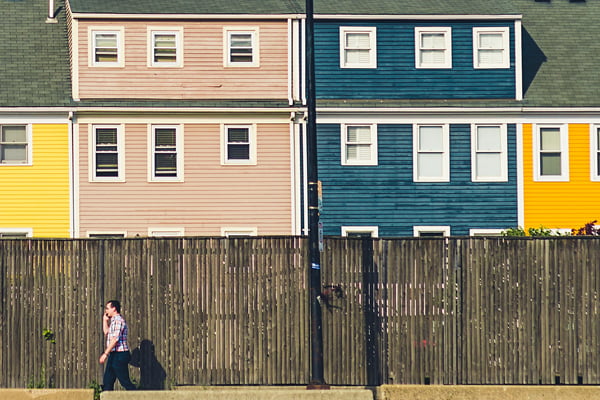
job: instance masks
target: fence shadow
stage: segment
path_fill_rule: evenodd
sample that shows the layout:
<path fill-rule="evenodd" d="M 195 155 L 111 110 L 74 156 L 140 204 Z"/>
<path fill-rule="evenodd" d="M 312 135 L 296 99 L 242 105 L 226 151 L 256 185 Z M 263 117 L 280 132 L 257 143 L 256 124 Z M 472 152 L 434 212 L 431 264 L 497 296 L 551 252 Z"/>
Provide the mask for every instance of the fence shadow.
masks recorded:
<path fill-rule="evenodd" d="M 155 347 L 152 341 L 147 339 L 141 341 L 139 346 L 133 350 L 130 364 L 140 369 L 140 377 L 139 390 L 164 390 L 165 388 L 166 372 L 158 360 L 155 355 Z"/>

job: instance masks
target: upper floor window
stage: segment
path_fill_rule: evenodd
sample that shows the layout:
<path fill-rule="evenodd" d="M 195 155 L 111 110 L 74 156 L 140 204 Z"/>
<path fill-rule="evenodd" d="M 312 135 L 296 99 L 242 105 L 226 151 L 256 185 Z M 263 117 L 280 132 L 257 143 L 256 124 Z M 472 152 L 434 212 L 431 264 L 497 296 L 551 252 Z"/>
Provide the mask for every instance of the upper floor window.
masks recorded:
<path fill-rule="evenodd" d="M 415 182 L 445 182 L 449 181 L 449 130 L 447 125 L 418 125 L 414 127 L 413 138 L 413 173 Z"/>
<path fill-rule="evenodd" d="M 593 125 L 591 131 L 591 138 L 590 142 L 591 146 L 590 160 L 591 162 L 591 181 L 600 181 L 600 126 L 596 125 Z"/>
<path fill-rule="evenodd" d="M 256 145 L 254 135 L 254 127 L 247 125 L 226 125 L 223 129 L 222 164 L 256 164 Z"/>
<path fill-rule="evenodd" d="M 415 27 L 415 46 L 416 68 L 452 68 L 452 52 L 451 27 Z"/>
<path fill-rule="evenodd" d="M 173 29 L 169 29 L 149 28 L 149 43 L 148 47 L 149 51 L 149 66 L 158 67 L 180 67 L 182 64 L 182 57 L 181 52 L 182 46 L 181 42 L 182 30 L 177 28 Z"/>
<path fill-rule="evenodd" d="M 507 134 L 505 125 L 473 125 L 471 135 L 471 143 L 472 151 L 471 155 L 472 167 L 472 180 L 475 182 L 502 181 L 507 181 Z"/>
<path fill-rule="evenodd" d="M 258 28 L 249 28 L 245 29 L 235 28 L 225 28 L 224 33 L 225 40 L 224 65 L 227 66 L 242 66 L 255 67 L 259 66 L 259 61 Z"/>
<path fill-rule="evenodd" d="M 473 28 L 473 56 L 474 68 L 482 69 L 489 68 L 510 68 L 509 45 L 509 27 L 480 27 L 478 28 Z"/>
<path fill-rule="evenodd" d="M 9 165 L 26 165 L 31 163 L 31 151 L 29 131 L 27 125 L 0 125 L 0 164 Z"/>
<path fill-rule="evenodd" d="M 342 125 L 342 145 L 341 149 L 342 159 L 342 165 L 377 165 L 377 132 L 376 125 Z"/>
<path fill-rule="evenodd" d="M 150 171 L 151 171 L 150 181 L 180 181 L 183 176 L 183 158 L 182 140 L 180 132 L 181 130 L 179 126 L 151 126 L 151 139 L 150 148 L 152 152 L 150 159 L 151 161 Z"/>
<path fill-rule="evenodd" d="M 124 66 L 123 41 L 123 28 L 109 30 L 90 28 L 90 56 L 91 66 L 120 67 Z"/>
<path fill-rule="evenodd" d="M 340 68 L 377 68 L 376 42 L 376 27 L 340 27 Z"/>
<path fill-rule="evenodd" d="M 568 144 L 568 134 L 565 126 L 562 125 L 558 126 L 537 126 L 534 132 L 534 172 L 536 181 L 568 181 L 569 177 Z"/>
<path fill-rule="evenodd" d="M 124 181 L 124 163 L 123 159 L 124 155 L 123 146 L 122 127 L 118 125 L 107 125 L 105 126 L 93 126 L 92 131 L 91 144 L 91 171 L 90 175 L 93 181 Z"/>

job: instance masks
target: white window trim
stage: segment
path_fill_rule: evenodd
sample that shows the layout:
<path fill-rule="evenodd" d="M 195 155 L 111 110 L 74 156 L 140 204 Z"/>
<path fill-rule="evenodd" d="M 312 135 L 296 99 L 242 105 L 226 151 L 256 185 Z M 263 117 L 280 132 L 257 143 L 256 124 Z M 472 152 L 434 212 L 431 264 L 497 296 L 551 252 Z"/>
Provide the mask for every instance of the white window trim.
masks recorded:
<path fill-rule="evenodd" d="M 450 236 L 450 232 L 451 232 L 450 226 L 413 226 L 413 235 L 418 238 L 420 233 L 435 232 L 442 232 L 444 237 Z"/>
<path fill-rule="evenodd" d="M 591 124 L 590 129 L 590 177 L 591 181 L 600 182 L 600 171 L 598 167 L 598 163 L 597 159 L 600 152 L 600 144 L 598 141 L 598 135 L 597 133 L 600 128 L 600 124 Z"/>
<path fill-rule="evenodd" d="M 125 237 L 127 237 L 127 231 L 87 231 L 85 235 L 89 238 L 91 238 L 95 235 L 114 235 L 116 239 L 120 236 Z"/>
<path fill-rule="evenodd" d="M 570 174 L 569 169 L 569 154 L 568 131 L 568 126 L 564 124 L 534 124 L 533 129 L 533 141 L 534 181 L 547 182 L 568 182 Z M 540 169 L 540 147 L 541 145 L 539 135 L 541 128 L 557 128 L 560 130 L 561 154 L 561 175 L 551 176 L 542 176 Z"/>
<path fill-rule="evenodd" d="M 256 124 L 221 124 L 221 165 L 257 165 L 257 141 Z M 249 132 L 249 160 L 227 160 L 227 132 L 228 128 L 248 128 Z"/>
<path fill-rule="evenodd" d="M 89 182 L 125 182 L 125 155 L 124 126 L 121 124 L 98 124 L 96 125 L 90 125 L 88 143 L 89 141 Z M 97 128 L 117 128 L 118 174 L 117 177 L 96 177 L 96 146 L 95 133 Z"/>
<path fill-rule="evenodd" d="M 376 27 L 341 26 L 339 29 L 340 40 L 339 38 L 340 50 L 339 49 L 340 56 L 340 68 L 370 68 L 372 69 L 377 68 L 377 46 Z M 364 64 L 358 63 L 345 63 L 345 52 L 346 34 L 350 33 L 369 33 L 370 47 L 369 62 Z"/>
<path fill-rule="evenodd" d="M 221 227 L 221 236 L 225 237 L 236 236 L 258 236 L 258 227 Z"/>
<path fill-rule="evenodd" d="M 122 67 L 125 65 L 124 46 L 124 27 L 119 27 L 104 26 L 100 27 L 88 27 L 88 45 L 89 49 L 88 60 L 88 65 L 91 67 Z M 95 34 L 101 34 L 104 33 L 117 33 L 117 62 L 95 62 Z"/>
<path fill-rule="evenodd" d="M 452 69 L 452 32 L 451 27 L 415 27 L 415 67 L 418 69 Z M 445 46 L 446 50 L 445 55 L 445 59 L 443 64 L 427 64 L 422 62 L 421 57 L 421 33 L 444 33 Z"/>
<path fill-rule="evenodd" d="M 504 230 L 502 229 L 482 229 L 477 228 L 473 229 L 469 229 L 469 236 L 500 236 Z"/>
<path fill-rule="evenodd" d="M 161 124 L 152 125 L 148 125 L 148 182 L 184 182 L 184 155 L 183 132 L 183 125 Z M 176 132 L 176 158 L 177 168 L 175 177 L 167 177 L 155 176 L 155 137 L 154 132 L 155 128 L 173 128 Z"/>
<path fill-rule="evenodd" d="M 509 31 L 509 27 L 473 27 L 473 63 L 474 69 L 505 69 L 510 68 L 510 52 Z M 479 35 L 481 33 L 497 33 L 502 34 L 502 43 L 504 55 L 502 63 L 481 65 L 479 63 L 478 51 Z"/>
<path fill-rule="evenodd" d="M 356 165 L 374 166 L 378 165 L 378 145 L 377 140 L 378 136 L 377 129 L 377 124 L 362 124 L 359 123 L 355 124 L 341 124 L 341 165 L 353 166 Z M 371 156 L 370 160 L 366 161 L 356 160 L 347 160 L 347 131 L 348 127 L 357 127 L 355 126 L 369 127 L 371 136 L 370 141 L 371 146 L 370 151 Z"/>
<path fill-rule="evenodd" d="M 183 27 L 166 27 L 150 26 L 147 29 L 148 44 L 147 42 L 147 63 L 148 67 L 169 68 L 179 68 L 183 67 Z M 175 35 L 176 45 L 176 62 L 156 62 L 154 59 L 154 37 L 158 34 L 171 34 Z"/>
<path fill-rule="evenodd" d="M 0 123 L 0 130 L 4 126 L 25 126 L 26 132 L 27 154 L 27 163 L 4 163 L 0 162 L 0 167 L 11 166 L 11 167 L 18 166 L 33 166 L 33 145 L 32 128 L 32 124 L 12 123 L 3 123 L 5 124 Z"/>
<path fill-rule="evenodd" d="M 449 136 L 449 124 L 413 124 L 413 182 L 450 182 L 450 171 Z M 443 128 L 443 152 L 442 157 L 443 167 L 442 176 L 433 178 L 419 178 L 418 163 L 418 136 L 419 128 L 425 126 L 438 126 Z"/>
<path fill-rule="evenodd" d="M 0 234 L 4 235 L 5 234 L 25 234 L 27 238 L 29 238 L 33 237 L 33 228 L 14 228 L 0 227 Z M 1 235 L 0 239 L 2 239 Z"/>
<path fill-rule="evenodd" d="M 185 229 L 182 227 L 148 227 L 148 237 L 181 237 L 185 235 Z"/>
<path fill-rule="evenodd" d="M 379 236 L 378 231 L 378 226 L 342 226 L 341 229 L 341 233 L 343 237 L 347 237 L 349 233 L 370 233 L 373 238 L 377 238 Z"/>
<path fill-rule="evenodd" d="M 259 27 L 245 27 L 241 26 L 233 27 L 223 27 L 223 63 L 224 67 L 260 67 Z M 230 34 L 250 34 L 252 37 L 252 62 L 234 62 L 230 61 Z"/>
<path fill-rule="evenodd" d="M 471 124 L 471 160 L 472 182 L 504 182 L 508 181 L 507 132 L 507 124 Z M 485 126 L 494 127 L 500 127 L 501 141 L 501 158 L 500 162 L 501 174 L 499 177 L 494 177 L 478 178 L 477 175 L 476 165 L 477 143 L 477 127 L 487 127 Z"/>

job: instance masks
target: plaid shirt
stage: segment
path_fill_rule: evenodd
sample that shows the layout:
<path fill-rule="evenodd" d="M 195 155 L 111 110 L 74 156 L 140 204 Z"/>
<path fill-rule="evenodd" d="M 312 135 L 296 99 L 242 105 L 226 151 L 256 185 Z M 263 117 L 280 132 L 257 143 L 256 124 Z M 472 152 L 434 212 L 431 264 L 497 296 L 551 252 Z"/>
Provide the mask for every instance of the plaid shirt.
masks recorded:
<path fill-rule="evenodd" d="M 113 353 L 115 351 L 120 352 L 125 351 L 129 351 L 128 343 L 127 342 L 128 330 L 127 325 L 123 317 L 120 314 L 113 317 L 110 322 L 109 331 L 107 335 L 107 346 L 115 337 L 119 337 L 115 346 L 112 350 Z"/>

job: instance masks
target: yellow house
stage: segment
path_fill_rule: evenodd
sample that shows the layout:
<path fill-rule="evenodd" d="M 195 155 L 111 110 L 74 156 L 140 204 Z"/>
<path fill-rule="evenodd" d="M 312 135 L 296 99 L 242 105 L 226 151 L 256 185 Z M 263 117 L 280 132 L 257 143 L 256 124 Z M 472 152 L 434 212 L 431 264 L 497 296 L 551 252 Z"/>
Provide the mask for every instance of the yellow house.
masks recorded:
<path fill-rule="evenodd" d="M 66 117 L 42 117 L 32 117 L 28 120 L 22 116 L 10 118 L 0 117 L 0 237 L 71 237 L 70 147 L 69 132 L 70 123 Z"/>
<path fill-rule="evenodd" d="M 542 227 L 567 230 L 583 227 L 586 223 L 600 219 L 600 124 L 578 122 L 576 123 L 539 123 L 523 124 L 522 138 L 523 146 L 523 220 L 525 229 Z"/>

